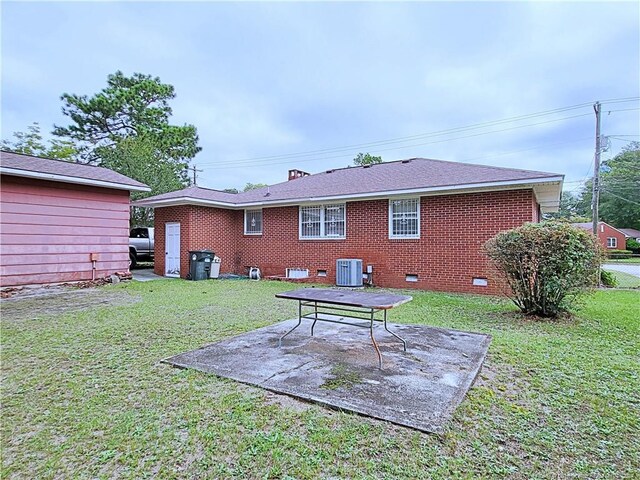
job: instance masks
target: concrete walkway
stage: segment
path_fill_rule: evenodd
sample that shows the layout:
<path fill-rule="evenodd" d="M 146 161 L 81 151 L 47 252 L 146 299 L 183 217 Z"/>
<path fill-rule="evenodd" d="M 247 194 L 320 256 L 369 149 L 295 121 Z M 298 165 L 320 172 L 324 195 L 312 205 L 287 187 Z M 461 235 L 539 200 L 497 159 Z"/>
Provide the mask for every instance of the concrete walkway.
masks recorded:
<path fill-rule="evenodd" d="M 602 265 L 602 269 L 616 271 L 626 273 L 640 278 L 640 264 L 632 264 L 610 263 L 606 263 Z"/>
<path fill-rule="evenodd" d="M 167 277 L 160 276 L 155 274 L 152 268 L 147 269 L 136 269 L 132 270 L 132 274 L 133 280 L 142 281 L 146 281 L 159 280 Z"/>

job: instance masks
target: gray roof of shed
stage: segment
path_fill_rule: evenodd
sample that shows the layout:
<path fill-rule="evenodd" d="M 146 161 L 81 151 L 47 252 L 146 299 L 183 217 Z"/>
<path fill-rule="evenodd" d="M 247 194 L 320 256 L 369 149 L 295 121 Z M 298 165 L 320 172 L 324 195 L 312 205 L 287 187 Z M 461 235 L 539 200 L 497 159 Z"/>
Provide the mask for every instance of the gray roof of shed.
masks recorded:
<path fill-rule="evenodd" d="M 150 191 L 148 186 L 131 178 L 109 169 L 102 167 L 76 163 L 62 160 L 57 160 L 15 153 L 6 151 L 0 151 L 0 172 L 4 174 L 9 175 L 70 183 L 75 183 L 138 191 Z"/>

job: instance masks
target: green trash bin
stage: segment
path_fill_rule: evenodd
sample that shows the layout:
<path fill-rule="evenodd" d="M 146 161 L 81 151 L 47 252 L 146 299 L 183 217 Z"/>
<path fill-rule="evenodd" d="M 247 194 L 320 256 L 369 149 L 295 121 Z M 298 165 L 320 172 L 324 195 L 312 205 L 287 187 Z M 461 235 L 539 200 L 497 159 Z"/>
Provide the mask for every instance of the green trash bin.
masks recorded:
<path fill-rule="evenodd" d="M 194 281 L 201 280 L 205 280 L 209 278 L 211 267 L 215 254 L 213 251 L 207 250 L 198 250 L 194 251 L 189 251 L 190 264 L 189 279 Z"/>

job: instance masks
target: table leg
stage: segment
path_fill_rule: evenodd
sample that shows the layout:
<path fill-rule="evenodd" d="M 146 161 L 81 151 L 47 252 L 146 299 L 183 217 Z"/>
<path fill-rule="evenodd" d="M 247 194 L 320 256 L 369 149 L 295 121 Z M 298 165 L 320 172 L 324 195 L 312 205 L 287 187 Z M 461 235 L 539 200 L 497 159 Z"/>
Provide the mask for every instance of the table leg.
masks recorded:
<path fill-rule="evenodd" d="M 384 329 L 402 342 L 403 344 L 404 351 L 406 352 L 406 341 L 401 337 L 388 329 L 387 322 L 387 310 L 384 310 Z"/>
<path fill-rule="evenodd" d="M 282 336 L 280 337 L 279 342 L 279 347 L 281 347 L 282 341 L 284 338 L 301 325 L 302 319 L 302 301 L 299 301 L 298 314 L 298 321 L 297 325 L 296 325 L 288 331 Z"/>
<path fill-rule="evenodd" d="M 370 314 L 370 334 L 372 342 L 377 354 L 379 362 L 379 368 L 382 369 L 382 363 L 380 350 L 374 337 L 373 329 L 374 325 L 374 316 L 375 312 L 374 309 L 371 309 Z"/>
<path fill-rule="evenodd" d="M 315 335 L 314 334 L 314 328 L 316 324 L 318 317 L 318 303 L 316 302 L 314 302 L 314 320 L 311 327 L 311 336 Z"/>

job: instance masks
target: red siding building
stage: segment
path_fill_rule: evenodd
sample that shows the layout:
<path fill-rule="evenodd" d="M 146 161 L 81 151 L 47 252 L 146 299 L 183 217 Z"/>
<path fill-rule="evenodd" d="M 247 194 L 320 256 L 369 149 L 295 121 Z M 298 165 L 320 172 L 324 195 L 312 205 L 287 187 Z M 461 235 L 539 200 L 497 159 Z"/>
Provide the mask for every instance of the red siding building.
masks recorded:
<path fill-rule="evenodd" d="M 365 272 L 370 267 L 372 281 L 376 286 L 495 294 L 499 287 L 492 277 L 492 269 L 482 250 L 483 243 L 500 231 L 540 220 L 541 210 L 557 210 L 563 175 L 420 159 L 412 160 L 333 170 L 314 175 L 292 170 L 287 182 L 240 194 L 233 194 L 197 187 L 139 200 L 136 205 L 155 207 L 155 272 L 162 275 L 180 272 L 183 278 L 189 271 L 189 250 L 210 249 L 222 258 L 221 272 L 247 274 L 249 267 L 258 267 L 264 276 L 285 276 L 288 268 L 308 271 L 310 281 L 332 284 L 336 283 L 336 260 L 346 258 L 362 259 Z"/>
<path fill-rule="evenodd" d="M 0 285 L 7 286 L 87 280 L 104 277 L 117 271 L 128 271 L 129 259 L 128 251 L 130 191 L 149 191 L 148 187 L 134 180 L 105 168 L 16 154 L 2 151 L 0 158 Z"/>

